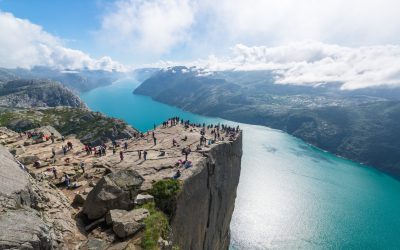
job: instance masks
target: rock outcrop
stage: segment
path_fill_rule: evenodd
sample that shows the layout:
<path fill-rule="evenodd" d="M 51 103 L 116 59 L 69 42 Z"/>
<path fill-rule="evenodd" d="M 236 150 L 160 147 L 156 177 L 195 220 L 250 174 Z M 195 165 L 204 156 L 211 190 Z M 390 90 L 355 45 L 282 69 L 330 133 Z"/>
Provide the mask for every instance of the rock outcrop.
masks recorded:
<path fill-rule="evenodd" d="M 117 172 L 108 174 L 102 178 L 88 195 L 83 207 L 83 211 L 91 220 L 99 218 L 103 216 L 109 211 L 113 209 L 120 209 L 129 210 L 133 208 L 135 204 L 134 203 L 135 198 L 139 192 L 141 186 L 144 180 L 135 170 L 122 170 Z"/>
<path fill-rule="evenodd" d="M 22 170 L 18 164 L 14 160 L 12 155 L 4 147 L 0 146 L 0 160 L 1 164 L 0 171 L 0 224 L 2 229 L 0 231 L 0 249 L 52 249 L 54 244 L 54 240 L 53 236 L 50 232 L 49 226 L 45 224 L 39 214 L 33 207 L 37 207 L 39 197 L 37 193 L 33 191 L 28 174 Z"/>
<path fill-rule="evenodd" d="M 76 235 L 76 230 L 75 223 L 71 215 L 68 202 L 64 195 L 51 187 L 45 183 L 38 184 L 14 159 L 4 146 L 0 146 L 0 224 L 0 249 L 55 249 L 68 248 Z"/>
<path fill-rule="evenodd" d="M 134 234 L 143 229 L 145 225 L 142 221 L 150 215 L 149 210 L 141 208 L 142 209 L 135 209 L 130 211 L 115 209 L 108 212 L 106 219 L 107 224 L 112 225 L 114 231 L 118 237 L 123 238 Z"/>
<path fill-rule="evenodd" d="M 41 107 L 47 107 L 66 106 L 82 108 L 86 108 L 86 106 L 80 99 L 80 98 L 71 91 L 57 82 L 45 80 L 25 80 L 21 79 L 19 80 L 13 80 L 0 85 L 0 106 L 24 108 Z"/>
<path fill-rule="evenodd" d="M 234 142 L 218 145 L 211 149 L 205 158 L 199 164 L 200 166 L 195 174 L 184 182 L 182 191 L 178 197 L 176 209 L 171 223 L 173 234 L 174 242 L 183 249 L 203 249 L 207 250 L 220 249 L 228 249 L 230 240 L 230 223 L 234 207 L 236 195 L 236 191 L 239 180 L 241 167 L 242 145 L 242 138 L 241 134 Z"/>
<path fill-rule="evenodd" d="M 222 129 L 225 139 L 212 140 L 214 129 L 193 125 L 176 124 L 157 128 L 154 132 L 157 139 L 157 145 L 153 144 L 151 132 L 129 140 L 116 141 L 117 147 L 112 150 L 112 142 L 107 142 L 105 152 L 101 155 L 84 151 L 82 142 L 72 135 L 66 137 L 64 141 L 57 138 L 54 142 L 45 139 L 35 142 L 28 135 L 20 134 L 5 128 L 0 128 L 0 142 L 15 153 L 15 157 L 26 163 L 23 171 L 14 158 L 4 147 L 0 154 L 0 162 L 7 164 L 6 168 L 0 167 L 0 228 L 8 228 L 0 233 L 0 249 L 141 249 L 144 245 L 166 249 L 177 246 L 181 249 L 227 249 L 229 242 L 229 226 L 234 205 L 240 172 L 242 134 Z M 51 133 L 58 134 L 53 128 L 44 128 L 38 129 L 43 132 L 44 139 Z M 193 148 L 185 164 L 182 149 Z M 36 168 L 32 162 L 33 157 L 47 167 Z M 160 199 L 168 199 L 168 213 L 161 204 Z M 68 142 L 74 146 L 65 153 L 61 149 Z M 209 138 L 207 145 L 199 145 L 199 139 L 205 137 Z M 13 225 L 12 221 L 27 221 Z M 143 158 L 143 151 L 147 151 L 147 158 Z M 170 183 L 177 192 L 171 192 Z M 142 151 L 142 158 L 138 156 L 138 151 Z M 170 225 L 167 216 L 171 216 Z"/>
<path fill-rule="evenodd" d="M 44 130 L 45 135 L 55 131 L 49 131 L 46 126 L 54 127 L 59 132 L 54 135 L 60 139 L 59 131 L 64 137 L 73 134 L 84 143 L 89 143 L 93 145 L 99 145 L 108 141 L 133 138 L 139 132 L 121 120 L 108 117 L 98 112 L 94 112 L 86 109 L 65 107 L 58 107 L 56 108 L 24 109 L 12 109 L 0 110 L 0 125 L 16 131 L 24 131 L 34 129 Z"/>

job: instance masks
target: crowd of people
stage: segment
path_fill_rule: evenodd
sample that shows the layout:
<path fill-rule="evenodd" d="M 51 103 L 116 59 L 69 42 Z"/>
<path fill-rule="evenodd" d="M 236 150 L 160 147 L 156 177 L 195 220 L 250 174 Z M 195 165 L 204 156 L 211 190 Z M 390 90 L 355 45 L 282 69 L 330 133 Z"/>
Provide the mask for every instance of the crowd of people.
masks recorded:
<path fill-rule="evenodd" d="M 166 128 L 180 125 L 190 132 L 199 131 L 199 140 L 195 150 L 202 150 L 202 147 L 207 147 L 219 141 L 229 140 L 233 141 L 240 132 L 239 126 L 233 127 L 221 123 L 216 124 L 194 123 L 189 120 L 185 120 L 178 117 L 172 117 L 161 123 L 163 124 L 161 128 Z M 84 145 L 83 150 L 87 156 L 102 157 L 107 155 L 107 150 L 112 150 L 113 155 L 118 154 L 121 162 L 124 161 L 125 155 L 128 149 L 128 141 L 124 141 L 122 145 L 119 144 L 113 139 L 110 147 L 103 143 L 101 145 L 93 146 L 89 143 Z M 181 153 L 184 158 L 177 161 L 175 165 L 177 170 L 171 178 L 178 179 L 182 176 L 182 171 L 193 166 L 192 161 L 189 159 L 192 152 L 191 146 L 195 143 L 189 144 L 188 137 L 186 133 L 180 140 L 175 137 L 172 138 L 172 147 L 180 148 L 182 143 L 184 145 L 181 150 Z M 132 140 L 138 140 L 147 138 L 151 136 L 154 146 L 156 146 L 158 141 L 156 133 L 156 125 L 154 125 L 154 130 L 146 133 L 135 133 Z M 26 132 L 25 134 L 30 139 L 42 138 L 46 141 L 51 140 L 52 144 L 56 141 L 56 137 L 53 132 L 50 135 L 46 135 L 42 132 L 37 133 L 33 132 Z M 63 136 L 61 139 L 63 143 L 61 148 L 64 156 L 68 155 L 68 152 L 72 151 L 74 146 L 71 141 L 67 141 L 64 145 L 65 139 Z M 148 161 L 148 149 L 136 149 L 138 160 Z M 71 180 L 67 173 L 62 175 L 66 186 L 70 188 Z M 56 150 L 53 146 L 51 153 L 54 165 L 56 158 Z M 54 179 L 58 178 L 57 168 L 53 167 L 49 171 L 53 172 Z M 83 173 L 85 173 L 85 164 L 82 160 L 79 165 L 79 166 Z M 161 150 L 159 157 L 165 156 L 165 151 Z M 69 163 L 69 157 L 65 158 L 66 163 Z"/>

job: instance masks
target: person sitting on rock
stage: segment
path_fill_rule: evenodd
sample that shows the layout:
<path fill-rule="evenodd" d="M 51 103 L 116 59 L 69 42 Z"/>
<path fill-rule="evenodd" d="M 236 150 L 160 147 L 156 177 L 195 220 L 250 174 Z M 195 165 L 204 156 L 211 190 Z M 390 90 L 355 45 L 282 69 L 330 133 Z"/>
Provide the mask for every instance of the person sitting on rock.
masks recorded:
<path fill-rule="evenodd" d="M 192 162 L 190 161 L 186 161 L 184 164 L 185 169 L 192 167 Z"/>
<path fill-rule="evenodd" d="M 35 161 L 33 165 L 35 168 L 40 168 L 41 164 L 41 162 L 39 161 Z"/>
<path fill-rule="evenodd" d="M 66 164 L 69 164 L 70 162 L 70 158 L 65 158 L 64 160 Z"/>
<path fill-rule="evenodd" d="M 73 149 L 73 145 L 69 140 L 67 143 L 68 150 L 72 150 Z"/>
<path fill-rule="evenodd" d="M 180 172 L 179 168 L 173 177 L 173 179 L 177 179 L 181 177 L 181 170 Z"/>
<path fill-rule="evenodd" d="M 65 172 L 64 176 L 65 180 L 64 179 L 65 184 L 67 187 L 68 189 L 70 186 L 70 178 Z"/>

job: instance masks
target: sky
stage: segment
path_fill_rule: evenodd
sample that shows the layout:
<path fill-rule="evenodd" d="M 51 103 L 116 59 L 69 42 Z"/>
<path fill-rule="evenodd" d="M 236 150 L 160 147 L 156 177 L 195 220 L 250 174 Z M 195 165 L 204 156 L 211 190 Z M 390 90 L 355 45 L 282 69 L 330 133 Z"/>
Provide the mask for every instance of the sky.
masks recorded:
<path fill-rule="evenodd" d="M 276 81 L 282 84 L 307 84 L 319 82 L 343 81 L 347 89 L 381 85 L 400 86 L 400 10 L 400 1 L 395 0 L 208 0 L 50 0 L 0 0 L 0 67 L 32 67 L 38 65 L 61 68 L 77 69 L 81 68 L 126 70 L 135 67 L 184 64 L 195 65 L 212 70 L 224 70 L 228 69 L 245 70 L 267 69 L 279 72 L 282 77 Z"/>

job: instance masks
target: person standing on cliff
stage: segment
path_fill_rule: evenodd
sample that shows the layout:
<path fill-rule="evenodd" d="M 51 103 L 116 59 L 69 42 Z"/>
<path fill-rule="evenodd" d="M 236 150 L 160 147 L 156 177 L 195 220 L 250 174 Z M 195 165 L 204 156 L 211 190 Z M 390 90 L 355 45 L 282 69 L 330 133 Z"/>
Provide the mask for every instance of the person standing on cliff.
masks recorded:
<path fill-rule="evenodd" d="M 54 179 L 57 179 L 57 171 L 55 167 L 53 167 L 52 170 L 54 177 Z"/>
<path fill-rule="evenodd" d="M 191 152 L 191 150 L 189 146 L 188 146 L 182 150 L 182 152 L 185 156 L 185 163 L 188 159 L 188 156 Z"/>
<path fill-rule="evenodd" d="M 53 134 L 52 132 L 50 138 L 52 142 L 52 144 L 54 144 L 55 140 L 54 132 Z"/>
<path fill-rule="evenodd" d="M 157 143 L 157 139 L 154 135 L 153 138 L 154 145 L 158 144 Z"/>
<path fill-rule="evenodd" d="M 141 157 L 141 150 L 136 151 L 138 152 L 138 158 L 140 161 Z"/>
<path fill-rule="evenodd" d="M 147 159 L 147 151 L 144 151 L 143 154 L 145 162 Z"/>
<path fill-rule="evenodd" d="M 82 170 L 84 174 L 85 172 L 85 165 L 83 161 L 81 161 L 80 163 L 80 167 Z"/>
<path fill-rule="evenodd" d="M 120 153 L 120 161 L 123 161 L 124 158 L 123 151 L 120 151 L 119 155 Z"/>

